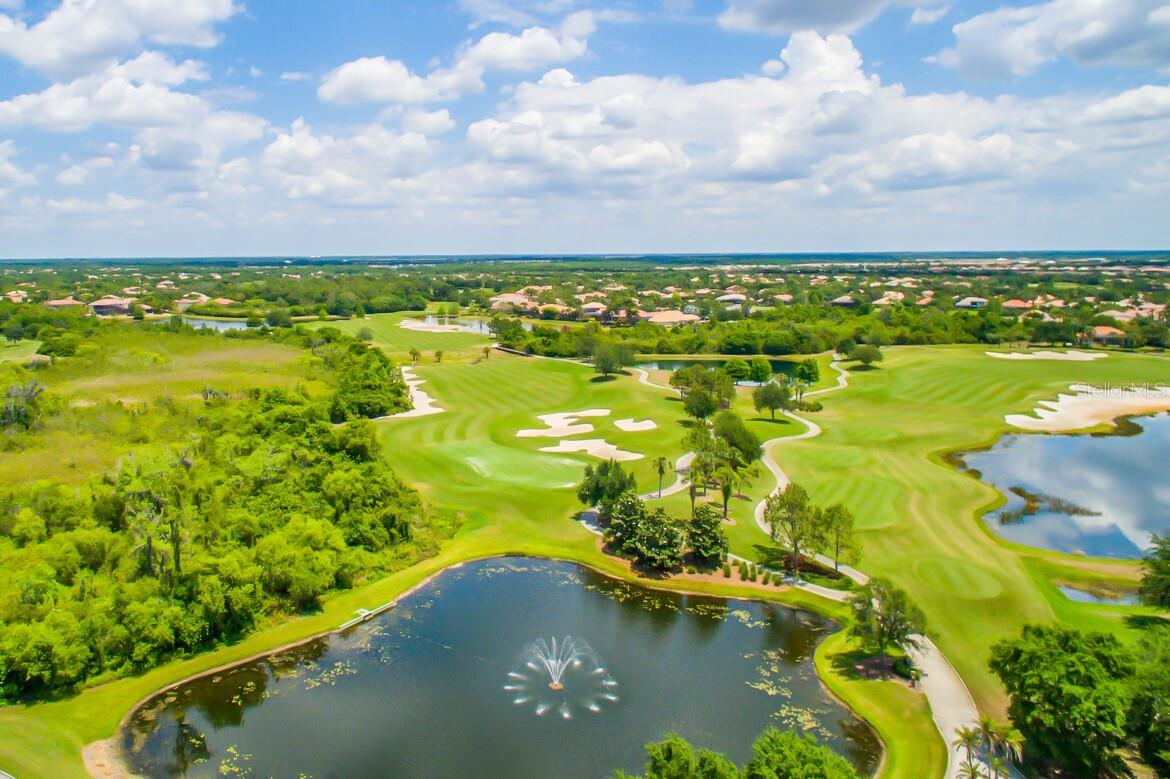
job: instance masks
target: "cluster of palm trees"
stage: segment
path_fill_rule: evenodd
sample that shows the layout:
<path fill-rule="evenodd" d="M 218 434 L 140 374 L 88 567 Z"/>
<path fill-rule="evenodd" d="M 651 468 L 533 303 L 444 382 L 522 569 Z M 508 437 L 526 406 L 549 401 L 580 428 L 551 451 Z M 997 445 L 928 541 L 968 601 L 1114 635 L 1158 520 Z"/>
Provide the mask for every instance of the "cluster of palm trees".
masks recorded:
<path fill-rule="evenodd" d="M 728 517 L 730 498 L 743 492 L 759 474 L 759 468 L 740 449 L 729 444 L 727 440 L 713 435 L 707 427 L 703 426 L 692 431 L 686 442 L 696 452 L 690 468 L 690 483 L 689 494 L 693 513 L 697 496 L 697 491 L 701 486 L 704 496 L 712 483 L 720 490 L 722 501 L 722 512 L 724 519 Z"/>
<path fill-rule="evenodd" d="M 1018 765 L 1022 758 L 1023 737 L 1019 730 L 984 715 L 975 723 L 957 728 L 952 747 L 965 750 L 965 758 L 959 769 L 960 779 L 1011 779 L 1011 766 Z"/>

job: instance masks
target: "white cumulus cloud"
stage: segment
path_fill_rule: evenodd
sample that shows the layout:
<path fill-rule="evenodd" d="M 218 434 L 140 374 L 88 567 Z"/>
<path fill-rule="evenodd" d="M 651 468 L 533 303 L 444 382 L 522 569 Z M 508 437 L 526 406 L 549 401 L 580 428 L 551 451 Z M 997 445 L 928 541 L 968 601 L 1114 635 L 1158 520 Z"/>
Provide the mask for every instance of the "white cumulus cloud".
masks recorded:
<path fill-rule="evenodd" d="M 993 78 L 1022 76 L 1062 57 L 1086 66 L 1101 65 L 1164 68 L 1170 65 L 1170 8 L 1164 0 L 1053 0 L 1045 3 L 1022 6 L 1007 6 L 973 17 L 954 26 L 955 45 L 940 52 L 935 58 L 939 63 L 958 68 L 971 76 Z"/>

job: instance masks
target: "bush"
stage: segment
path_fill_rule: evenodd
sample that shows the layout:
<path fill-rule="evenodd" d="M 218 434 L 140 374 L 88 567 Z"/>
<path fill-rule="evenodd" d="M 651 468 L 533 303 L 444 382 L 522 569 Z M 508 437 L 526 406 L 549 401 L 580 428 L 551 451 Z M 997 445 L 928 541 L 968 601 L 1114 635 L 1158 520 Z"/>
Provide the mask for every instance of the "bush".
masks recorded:
<path fill-rule="evenodd" d="M 731 574 L 730 565 L 726 562 L 724 562 L 722 567 L 723 573 L 724 578 L 730 578 Z"/>

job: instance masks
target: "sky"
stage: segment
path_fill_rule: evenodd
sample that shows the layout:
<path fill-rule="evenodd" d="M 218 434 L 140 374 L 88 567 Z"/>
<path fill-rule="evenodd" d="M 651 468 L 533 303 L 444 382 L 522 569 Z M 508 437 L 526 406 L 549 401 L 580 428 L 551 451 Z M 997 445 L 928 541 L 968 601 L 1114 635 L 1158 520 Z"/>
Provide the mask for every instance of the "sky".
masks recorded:
<path fill-rule="evenodd" d="M 899 251 L 1170 248 L 1170 0 L 743 0 L 333 0 L 0 0 L 0 258 L 501 253 Z"/>

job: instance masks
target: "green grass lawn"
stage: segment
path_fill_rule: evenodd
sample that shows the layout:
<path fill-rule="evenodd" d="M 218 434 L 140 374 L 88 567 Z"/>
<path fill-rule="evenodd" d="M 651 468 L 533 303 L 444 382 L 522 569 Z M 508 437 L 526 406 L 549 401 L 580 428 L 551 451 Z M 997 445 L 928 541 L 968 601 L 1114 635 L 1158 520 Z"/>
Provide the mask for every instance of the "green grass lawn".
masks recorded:
<path fill-rule="evenodd" d="M 777 462 L 821 504 L 843 501 L 856 514 L 865 551 L 859 567 L 866 572 L 891 578 L 910 593 L 928 614 L 929 632 L 961 674 L 983 710 L 1002 716 L 1006 698 L 987 666 L 990 645 L 998 639 L 1016 635 L 1024 623 L 1058 619 L 1083 628 L 1108 630 L 1133 638 L 1127 622 L 1115 615 L 1147 613 L 1142 608 L 1073 604 L 1049 583 L 1054 564 L 1086 577 L 1131 578 L 1134 564 L 1088 560 L 1005 544 L 996 539 L 977 517 L 1002 499 L 994 489 L 944 463 L 939 455 L 948 450 L 989 445 L 1006 429 L 1004 414 L 1029 412 L 1040 398 L 1053 398 L 1072 383 L 1143 382 L 1167 376 L 1170 359 L 1113 352 L 1107 359 L 1086 363 L 1051 361 L 1012 362 L 990 358 L 978 347 L 910 347 L 888 349 L 879 369 L 852 372 L 848 389 L 820 396 L 826 409 L 815 417 L 824 432 L 820 437 L 783 444 L 774 451 Z"/>
<path fill-rule="evenodd" d="M 512 552 L 583 562 L 613 576 L 631 578 L 623 562 L 599 553 L 597 539 L 570 518 L 581 508 L 574 494 L 585 462 L 599 462 L 585 455 L 545 454 L 537 449 L 557 443 L 555 438 L 517 438 L 518 429 L 540 427 L 536 414 L 599 408 L 611 408 L 611 416 L 586 419 L 596 430 L 572 438 L 602 438 L 646 457 L 631 463 L 642 491 L 654 488 L 651 458 L 662 454 L 673 462 L 683 451 L 683 410 L 673 393 L 640 385 L 634 375 L 598 382 L 589 366 L 506 355 L 496 352 L 488 360 L 423 363 L 416 371 L 426 390 L 448 411 L 432 416 L 379 421 L 379 438 L 396 470 L 426 495 L 430 510 L 461 518 L 464 525 L 438 556 L 367 586 L 331 596 L 320 612 L 275 624 L 234 645 L 164 666 L 143 675 L 98 686 L 64 701 L 0 709 L 0 766 L 23 778 L 84 776 L 79 750 L 87 743 L 113 735 L 121 718 L 153 691 L 191 675 L 321 633 L 347 620 L 358 607 L 372 608 L 392 598 L 448 564 Z M 894 683 L 861 681 L 837 655 L 851 648 L 836 642 L 818 651 L 818 667 L 829 687 L 877 728 L 889 750 L 882 777 L 915 777 L 940 774 L 946 757 L 923 698 Z M 641 583 L 704 593 L 778 600 L 843 617 L 842 607 L 799 591 L 763 591 L 728 582 L 666 580 Z M 613 421 L 626 418 L 656 420 L 658 429 L 645 432 L 620 432 Z M 750 424 L 775 436 L 777 430 L 801 432 L 801 425 L 753 420 Z M 750 545 L 751 524 L 745 521 L 732 528 L 737 546 Z M 753 499 L 771 489 L 770 475 L 763 471 L 752 489 Z M 750 514 L 751 501 L 743 500 L 735 511 Z M 751 402 L 742 394 L 736 406 Z"/>
<path fill-rule="evenodd" d="M 493 341 L 490 337 L 468 332 L 445 332 L 435 333 L 410 330 L 399 326 L 404 319 L 422 317 L 422 312 L 413 311 L 369 315 L 363 319 L 352 319 L 333 321 L 316 321 L 305 323 L 308 328 L 333 327 L 354 336 L 365 327 L 373 333 L 372 344 L 381 348 L 390 355 L 404 360 L 412 347 L 424 352 L 424 360 L 430 361 L 435 350 L 442 350 L 447 357 L 454 357 L 458 353 L 468 353 L 477 352 Z"/>
<path fill-rule="evenodd" d="M 0 340 L 0 363 L 7 362 L 25 362 L 35 354 L 40 345 L 40 341 L 28 340 L 23 340 L 13 343 L 6 340 Z"/>

